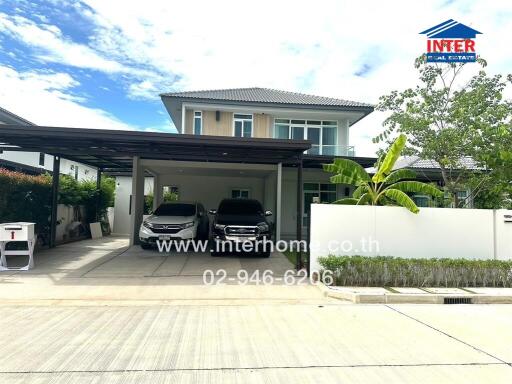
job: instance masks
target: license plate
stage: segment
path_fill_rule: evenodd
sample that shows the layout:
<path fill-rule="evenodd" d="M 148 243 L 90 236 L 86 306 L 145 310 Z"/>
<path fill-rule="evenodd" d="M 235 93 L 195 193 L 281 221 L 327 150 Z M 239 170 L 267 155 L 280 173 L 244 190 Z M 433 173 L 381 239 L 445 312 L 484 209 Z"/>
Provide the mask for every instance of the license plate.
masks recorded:
<path fill-rule="evenodd" d="M 159 236 L 159 240 L 163 241 L 167 241 L 171 240 L 171 236 L 165 235 L 163 236 Z"/>
<path fill-rule="evenodd" d="M 232 241 L 239 242 L 255 241 L 256 239 L 256 237 L 248 237 L 230 236 L 226 236 L 226 240 Z"/>

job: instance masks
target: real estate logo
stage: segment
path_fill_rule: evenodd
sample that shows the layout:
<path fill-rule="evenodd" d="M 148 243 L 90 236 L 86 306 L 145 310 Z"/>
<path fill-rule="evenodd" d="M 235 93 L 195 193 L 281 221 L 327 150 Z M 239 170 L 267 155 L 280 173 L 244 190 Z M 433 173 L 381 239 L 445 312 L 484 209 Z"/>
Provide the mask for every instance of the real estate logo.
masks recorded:
<path fill-rule="evenodd" d="M 475 39 L 476 35 L 482 33 L 476 30 L 454 20 L 451 19 L 419 33 L 427 35 L 427 62 L 461 63 L 472 62 L 476 62 Z"/>

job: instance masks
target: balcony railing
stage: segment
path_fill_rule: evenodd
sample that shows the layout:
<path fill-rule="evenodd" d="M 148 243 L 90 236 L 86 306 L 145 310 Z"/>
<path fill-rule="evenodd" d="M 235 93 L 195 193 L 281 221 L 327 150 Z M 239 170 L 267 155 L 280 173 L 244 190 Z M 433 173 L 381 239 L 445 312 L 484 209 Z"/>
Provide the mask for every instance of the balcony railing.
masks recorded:
<path fill-rule="evenodd" d="M 354 146 L 350 146 L 328 145 L 319 146 L 314 144 L 309 150 L 305 151 L 305 154 L 310 155 L 333 156 L 342 156 L 355 157 L 355 151 Z"/>

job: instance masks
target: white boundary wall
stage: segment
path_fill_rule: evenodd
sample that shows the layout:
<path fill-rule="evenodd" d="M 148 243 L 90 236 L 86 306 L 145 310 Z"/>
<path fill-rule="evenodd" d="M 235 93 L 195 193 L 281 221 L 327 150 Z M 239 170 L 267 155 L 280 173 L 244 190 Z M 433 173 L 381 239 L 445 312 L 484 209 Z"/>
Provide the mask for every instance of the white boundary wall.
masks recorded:
<path fill-rule="evenodd" d="M 311 271 L 319 270 L 318 257 L 333 255 L 391 256 L 410 258 L 512 259 L 512 222 L 505 222 L 507 215 L 512 215 L 512 211 L 502 210 L 455 209 L 445 208 L 421 208 L 417 215 L 401 207 L 359 206 L 324 204 L 313 204 L 311 211 Z"/>

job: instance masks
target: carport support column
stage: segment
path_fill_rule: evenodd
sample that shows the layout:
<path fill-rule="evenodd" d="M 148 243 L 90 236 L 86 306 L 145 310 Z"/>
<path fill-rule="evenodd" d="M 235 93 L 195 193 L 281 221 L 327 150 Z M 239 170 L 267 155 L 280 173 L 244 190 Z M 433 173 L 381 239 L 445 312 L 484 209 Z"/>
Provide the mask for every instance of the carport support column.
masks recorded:
<path fill-rule="evenodd" d="M 60 156 L 54 156 L 53 161 L 52 186 L 52 194 L 51 209 L 49 247 L 53 249 L 56 245 L 57 214 L 58 204 L 59 181 L 60 171 Z"/>
<path fill-rule="evenodd" d="M 296 235 L 298 243 L 297 255 L 296 264 L 296 269 L 299 270 L 302 268 L 302 249 L 301 245 L 302 239 L 302 213 L 303 209 L 302 205 L 303 193 L 303 166 L 302 155 L 300 155 L 298 160 L 297 171 L 297 212 L 296 216 L 297 220 L 297 231 Z"/>
<path fill-rule="evenodd" d="M 96 182 L 96 190 L 97 194 L 96 199 L 96 216 L 95 221 L 99 223 L 101 219 L 100 215 L 101 195 L 101 173 L 102 173 L 100 168 L 97 169 Z"/>
<path fill-rule="evenodd" d="M 276 227 L 275 238 L 276 242 L 281 240 L 281 206 L 282 184 L 282 163 L 278 163 L 277 168 L 276 194 L 276 212 L 275 223 Z"/>
<path fill-rule="evenodd" d="M 144 170 L 141 163 L 141 159 L 137 156 L 133 158 L 132 173 L 132 188 L 131 211 L 130 241 L 130 245 L 134 245 L 139 244 L 139 230 L 143 220 L 144 198 Z"/>
<path fill-rule="evenodd" d="M 153 183 L 153 212 L 156 210 L 161 203 L 162 197 L 162 188 L 160 179 L 161 179 L 160 175 L 156 174 L 154 174 Z"/>

